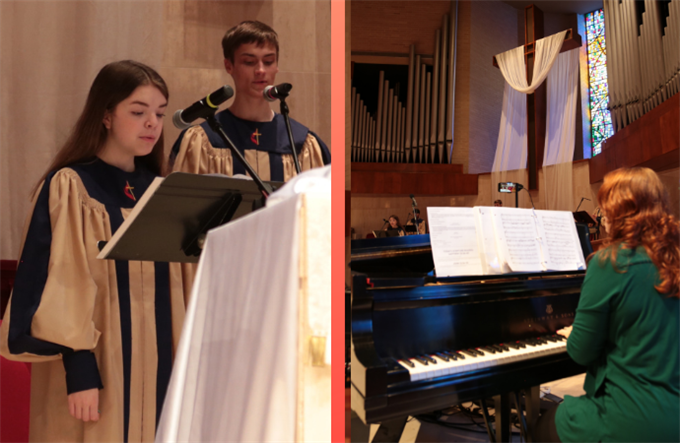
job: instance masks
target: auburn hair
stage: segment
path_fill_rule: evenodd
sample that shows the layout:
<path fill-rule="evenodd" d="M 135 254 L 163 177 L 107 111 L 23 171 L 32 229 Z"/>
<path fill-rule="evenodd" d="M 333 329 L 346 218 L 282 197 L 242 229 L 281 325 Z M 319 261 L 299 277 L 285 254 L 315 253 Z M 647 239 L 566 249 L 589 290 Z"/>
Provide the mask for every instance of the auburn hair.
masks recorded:
<path fill-rule="evenodd" d="M 93 160 L 102 149 L 108 135 L 108 131 L 104 125 L 103 120 L 107 112 L 113 112 L 117 105 L 131 95 L 137 87 L 147 85 L 155 86 L 167 100 L 169 97 L 168 88 L 160 75 L 152 68 L 136 61 L 124 60 L 108 64 L 99 71 L 91 87 L 83 110 L 66 142 L 58 152 L 46 171 L 37 183 L 36 188 L 44 181 L 49 173 L 79 162 Z M 144 165 L 152 172 L 158 175 L 164 175 L 164 139 L 162 131 L 160 136 L 153 148 L 151 153 L 145 156 L 137 157 L 134 163 Z"/>
<path fill-rule="evenodd" d="M 617 253 L 620 245 L 632 250 L 642 245 L 659 272 L 661 283 L 654 288 L 660 293 L 680 298 L 680 247 L 678 219 L 669 214 L 669 199 L 667 191 L 656 173 L 647 167 L 619 168 L 607 174 L 597 196 L 598 202 L 607 219 L 609 237 L 603 243 L 605 249 L 600 256 L 602 261 L 611 255 L 611 261 L 615 266 Z"/>
<path fill-rule="evenodd" d="M 234 63 L 234 53 L 243 44 L 255 43 L 260 47 L 270 43 L 276 50 L 276 58 L 278 61 L 279 51 L 278 35 L 270 26 L 258 21 L 243 21 L 238 25 L 231 28 L 226 32 L 222 40 L 223 53 L 224 57 Z"/>

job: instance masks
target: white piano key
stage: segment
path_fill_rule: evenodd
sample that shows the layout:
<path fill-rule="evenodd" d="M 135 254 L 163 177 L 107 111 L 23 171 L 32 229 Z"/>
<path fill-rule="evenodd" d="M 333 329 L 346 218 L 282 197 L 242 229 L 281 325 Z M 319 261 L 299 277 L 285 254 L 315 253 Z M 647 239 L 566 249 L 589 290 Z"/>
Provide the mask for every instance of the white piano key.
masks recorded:
<path fill-rule="evenodd" d="M 508 351 L 497 352 L 493 353 L 480 349 L 485 355 L 473 357 L 463 353 L 465 359 L 454 360 L 450 358 L 448 362 L 434 354 L 430 355 L 437 363 L 424 365 L 414 358 L 409 359 L 414 365 L 413 369 L 402 361 L 398 362 L 409 371 L 411 381 L 415 381 L 443 376 L 460 374 L 474 370 L 497 366 L 559 353 L 566 352 L 566 340 L 562 341 L 544 343 L 533 346 L 527 344 L 524 348 L 516 349 L 510 346 Z"/>

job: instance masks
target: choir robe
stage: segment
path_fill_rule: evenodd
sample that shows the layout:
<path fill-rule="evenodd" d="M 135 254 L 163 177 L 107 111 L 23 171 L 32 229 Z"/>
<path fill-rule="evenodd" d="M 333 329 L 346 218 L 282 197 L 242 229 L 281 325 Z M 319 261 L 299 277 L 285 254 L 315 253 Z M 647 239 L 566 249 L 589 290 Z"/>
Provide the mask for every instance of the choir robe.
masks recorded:
<path fill-rule="evenodd" d="M 295 167 L 284 117 L 277 113 L 271 122 L 253 122 L 236 117 L 228 109 L 216 114 L 216 118 L 229 138 L 262 180 L 284 182 L 296 175 Z M 182 132 L 172 148 L 171 161 L 173 172 L 184 172 L 200 174 L 218 173 L 228 175 L 245 174 L 246 170 L 237 159 L 233 159 L 231 150 L 227 148 L 222 139 L 205 122 L 200 125 L 192 127 Z M 329 164 L 331 160 L 328 148 L 313 132 L 295 120 L 290 119 L 291 128 L 301 171 Z"/>
<path fill-rule="evenodd" d="M 184 284 L 179 265 L 163 263 L 103 260 L 96 259 L 98 240 L 109 240 L 155 177 L 140 165 L 130 174 L 95 158 L 92 162 L 73 165 L 50 174 L 33 197 L 33 208 L 26 227 L 14 288 L 0 330 L 0 353 L 8 359 L 32 362 L 30 441 L 153 441 L 171 370 L 173 355 L 180 336 L 188 287 Z M 69 415 L 67 394 L 99 387 L 100 421 L 86 423 Z"/>

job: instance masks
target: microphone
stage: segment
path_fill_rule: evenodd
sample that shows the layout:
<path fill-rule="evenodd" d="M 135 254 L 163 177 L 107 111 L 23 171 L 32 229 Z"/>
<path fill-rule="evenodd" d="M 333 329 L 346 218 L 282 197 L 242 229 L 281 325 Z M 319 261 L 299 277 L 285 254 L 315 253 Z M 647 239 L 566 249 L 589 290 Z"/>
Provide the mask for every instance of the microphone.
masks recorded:
<path fill-rule="evenodd" d="M 389 223 L 389 221 L 383 218 L 384 223 Z"/>
<path fill-rule="evenodd" d="M 226 85 L 212 93 L 183 110 L 177 110 L 173 116 L 173 124 L 178 128 L 183 130 L 191 126 L 191 123 L 198 118 L 203 117 L 215 112 L 222 103 L 229 99 L 234 95 L 234 91 L 232 87 Z"/>
<path fill-rule="evenodd" d="M 578 212 L 578 208 L 579 210 L 581 203 L 582 205 L 583 200 L 586 200 L 591 201 L 590 199 L 583 197 L 580 202 L 576 209 L 577 210 L 573 212 Z"/>
<path fill-rule="evenodd" d="M 263 96 L 267 101 L 272 102 L 276 100 L 285 100 L 286 96 L 287 98 L 292 87 L 292 85 L 288 83 L 283 83 L 275 86 L 266 86 L 263 92 Z"/>
<path fill-rule="evenodd" d="M 411 197 L 413 206 L 417 206 L 416 199 L 415 201 L 414 194 L 410 194 L 410 199 Z"/>

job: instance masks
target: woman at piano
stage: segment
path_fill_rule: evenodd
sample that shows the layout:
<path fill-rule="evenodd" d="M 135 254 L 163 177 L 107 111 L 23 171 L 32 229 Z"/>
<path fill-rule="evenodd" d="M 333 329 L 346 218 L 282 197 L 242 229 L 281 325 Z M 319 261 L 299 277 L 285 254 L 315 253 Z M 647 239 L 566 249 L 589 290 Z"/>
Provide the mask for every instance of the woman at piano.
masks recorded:
<path fill-rule="evenodd" d="M 609 236 L 603 249 L 598 252 L 589 263 L 573 325 L 557 332 L 568 337 L 567 350 L 573 360 L 587 367 L 583 397 L 566 396 L 562 404 L 540 417 L 534 432 L 534 441 L 594 442 L 617 441 L 680 441 L 680 294 L 680 253 L 678 220 L 669 213 L 668 195 L 658 176 L 648 168 L 627 168 L 613 171 L 606 175 L 598 194 L 598 202 L 604 214 L 603 222 Z"/>
<path fill-rule="evenodd" d="M 394 215 L 391 215 L 388 220 L 388 224 L 383 230 L 387 231 L 388 230 L 396 230 L 399 232 L 399 236 L 401 236 L 405 235 L 405 233 L 404 229 L 399 220 L 398 216 Z"/>

